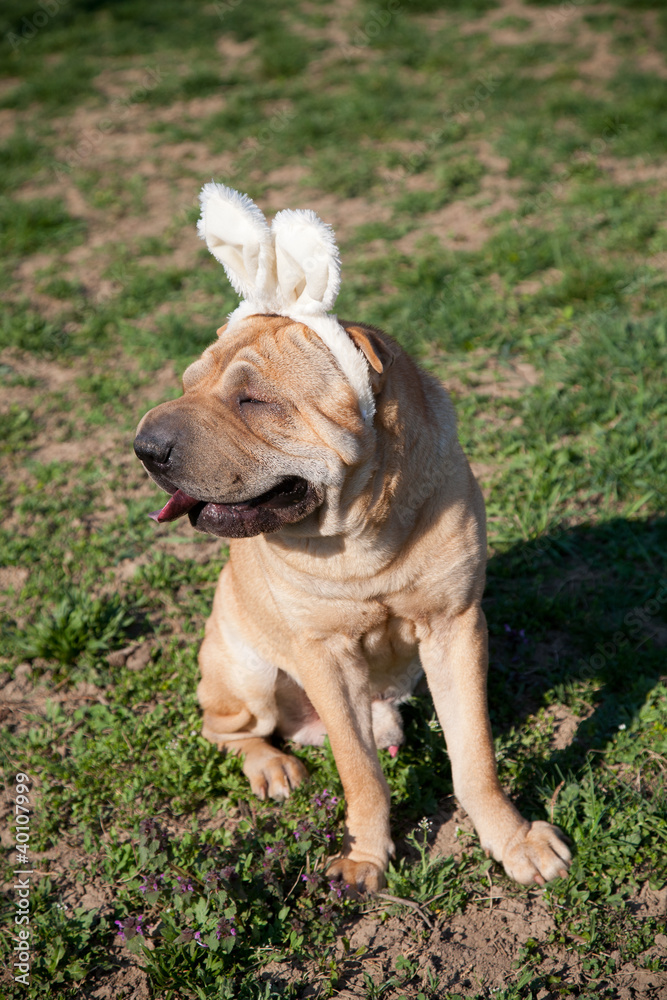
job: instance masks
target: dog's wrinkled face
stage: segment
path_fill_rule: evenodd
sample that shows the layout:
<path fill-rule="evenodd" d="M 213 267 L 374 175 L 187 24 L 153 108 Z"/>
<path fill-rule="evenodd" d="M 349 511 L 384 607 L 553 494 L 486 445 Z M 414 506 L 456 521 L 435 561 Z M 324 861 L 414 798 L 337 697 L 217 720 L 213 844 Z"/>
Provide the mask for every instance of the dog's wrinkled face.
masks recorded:
<path fill-rule="evenodd" d="M 183 374 L 184 396 L 154 408 L 139 423 L 134 450 L 153 480 L 173 497 L 154 517 L 161 522 L 188 514 L 193 528 L 225 537 L 247 537 L 276 530 L 306 519 L 325 503 L 328 489 L 340 489 L 346 470 L 360 459 L 364 429 L 357 400 L 330 351 L 309 328 L 292 320 L 272 315 L 255 315 L 233 325 Z"/>

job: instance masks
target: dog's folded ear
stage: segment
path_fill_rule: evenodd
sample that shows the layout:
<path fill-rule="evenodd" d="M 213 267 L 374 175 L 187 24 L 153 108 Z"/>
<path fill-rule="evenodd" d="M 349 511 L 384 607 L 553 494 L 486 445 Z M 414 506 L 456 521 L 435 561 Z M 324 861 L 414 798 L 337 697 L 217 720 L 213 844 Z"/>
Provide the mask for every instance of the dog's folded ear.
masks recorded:
<path fill-rule="evenodd" d="M 399 352 L 374 327 L 360 324 L 349 324 L 342 321 L 342 325 L 356 346 L 365 356 L 371 367 L 371 382 L 374 394 L 378 393 L 385 382 L 387 371 L 394 362 Z"/>
<path fill-rule="evenodd" d="M 283 210 L 275 216 L 272 226 L 275 243 L 278 293 L 283 310 L 295 310 L 306 315 L 326 314 L 334 305 L 340 286 L 340 266 L 338 250 L 333 230 L 311 210 Z"/>
<path fill-rule="evenodd" d="M 200 195 L 201 217 L 198 223 L 198 232 L 210 251 L 223 266 L 231 284 L 242 297 L 251 302 L 271 303 L 274 299 L 276 282 L 275 257 L 272 234 L 264 215 L 249 197 L 223 185 L 212 182 L 204 186 Z"/>

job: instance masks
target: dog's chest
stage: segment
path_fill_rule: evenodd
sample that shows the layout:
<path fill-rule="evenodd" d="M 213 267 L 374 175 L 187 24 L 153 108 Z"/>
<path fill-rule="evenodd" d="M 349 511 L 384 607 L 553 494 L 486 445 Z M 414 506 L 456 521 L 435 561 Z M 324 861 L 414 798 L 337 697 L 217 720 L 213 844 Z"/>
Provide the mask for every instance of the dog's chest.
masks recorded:
<path fill-rule="evenodd" d="M 417 654 L 417 637 L 414 623 L 394 616 L 387 612 L 382 620 L 368 629 L 361 637 L 361 646 L 365 657 L 368 662 L 371 674 L 399 671 L 409 663 Z"/>
<path fill-rule="evenodd" d="M 318 601 L 311 599 L 304 618 L 305 631 L 316 633 L 325 643 L 328 635 L 332 637 L 344 635 L 358 643 L 372 673 L 399 671 L 417 655 L 418 643 L 415 624 L 411 620 L 397 615 L 380 600 L 359 600 Z"/>

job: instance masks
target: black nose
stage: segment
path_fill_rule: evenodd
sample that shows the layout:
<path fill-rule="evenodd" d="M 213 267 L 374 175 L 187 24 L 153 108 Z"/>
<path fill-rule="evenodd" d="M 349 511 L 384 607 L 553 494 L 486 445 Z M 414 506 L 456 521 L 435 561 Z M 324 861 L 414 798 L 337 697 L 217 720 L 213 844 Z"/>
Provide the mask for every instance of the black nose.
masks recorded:
<path fill-rule="evenodd" d="M 169 464 L 170 457 L 173 447 L 173 441 L 168 437 L 153 431 L 149 433 L 142 432 L 136 436 L 134 443 L 134 449 L 137 456 L 144 464 L 150 467 L 161 467 L 162 469 Z"/>

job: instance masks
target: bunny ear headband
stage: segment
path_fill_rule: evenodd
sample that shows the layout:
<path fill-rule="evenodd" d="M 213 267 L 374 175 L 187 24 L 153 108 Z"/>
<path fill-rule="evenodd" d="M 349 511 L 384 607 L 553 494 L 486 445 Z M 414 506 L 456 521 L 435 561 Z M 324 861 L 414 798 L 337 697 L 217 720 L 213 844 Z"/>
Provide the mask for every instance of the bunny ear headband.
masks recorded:
<path fill-rule="evenodd" d="M 198 232 L 210 251 L 223 266 L 231 284 L 244 300 L 229 317 L 229 324 L 255 313 L 273 312 L 303 323 L 313 330 L 331 350 L 357 396 L 364 422 L 371 423 L 375 407 L 366 360 L 331 311 L 340 288 L 340 260 L 333 230 L 311 210 L 283 210 L 276 215 L 270 228 L 263 214 L 249 197 L 225 186 L 211 182 L 203 187 L 200 198 L 201 208 Z"/>

